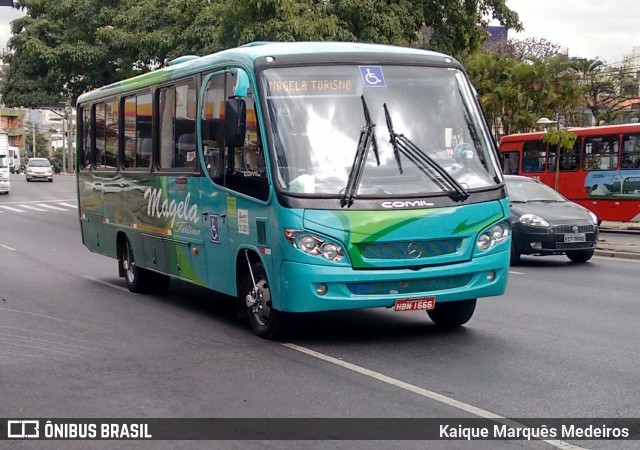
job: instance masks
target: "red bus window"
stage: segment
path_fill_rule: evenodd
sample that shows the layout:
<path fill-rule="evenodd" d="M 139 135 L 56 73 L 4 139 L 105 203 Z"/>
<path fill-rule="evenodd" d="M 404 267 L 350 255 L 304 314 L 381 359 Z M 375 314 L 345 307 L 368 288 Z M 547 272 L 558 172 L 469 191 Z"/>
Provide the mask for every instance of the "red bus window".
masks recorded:
<path fill-rule="evenodd" d="M 518 151 L 511 151 L 502 153 L 503 163 L 503 174 L 515 175 L 519 174 L 520 156 Z"/>
<path fill-rule="evenodd" d="M 635 134 L 633 135 L 629 135 L 623 136 L 623 143 L 621 163 L 621 169 L 634 168 L 640 168 L 640 134 Z"/>
<path fill-rule="evenodd" d="M 585 144 L 583 162 L 583 169 L 588 170 L 613 170 L 617 168 L 619 148 L 618 136 L 605 136 L 601 137 L 586 137 Z"/>
<path fill-rule="evenodd" d="M 577 139 L 572 150 L 562 150 L 560 156 L 560 171 L 574 171 L 578 170 L 579 166 L 580 139 Z M 550 145 L 549 150 L 548 166 L 547 169 L 550 172 L 555 172 L 556 168 L 556 161 L 557 145 Z"/>
<path fill-rule="evenodd" d="M 522 171 L 526 173 L 531 172 L 540 172 L 544 171 L 546 156 L 546 144 L 540 140 L 538 141 L 533 141 L 525 142 L 523 146 L 523 154 L 524 152 L 522 167 Z"/>

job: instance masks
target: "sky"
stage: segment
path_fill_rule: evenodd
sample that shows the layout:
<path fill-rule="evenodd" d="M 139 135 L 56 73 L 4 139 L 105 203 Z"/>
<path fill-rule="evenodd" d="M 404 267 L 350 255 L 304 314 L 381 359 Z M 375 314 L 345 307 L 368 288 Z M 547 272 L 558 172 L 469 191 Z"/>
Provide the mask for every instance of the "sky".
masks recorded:
<path fill-rule="evenodd" d="M 507 0 L 507 6 L 519 14 L 524 29 L 522 33 L 509 32 L 509 38 L 523 39 L 529 37 L 543 38 L 568 50 L 569 56 L 574 57 L 599 58 L 612 65 L 621 61 L 623 55 L 631 53 L 633 46 L 640 46 L 640 0 Z M 21 16 L 23 12 L 12 8 L 0 7 L 0 47 L 4 47 L 11 36 L 9 22 Z"/>
<path fill-rule="evenodd" d="M 582 57 L 593 59 L 599 58 L 611 65 L 621 62 L 623 54 L 631 54 L 633 46 L 640 46 L 640 0 L 506 0 L 507 6 L 519 15 L 524 31 L 519 34 L 509 30 L 509 38 L 523 39 L 530 37 L 543 38 L 568 50 L 569 57 Z"/>

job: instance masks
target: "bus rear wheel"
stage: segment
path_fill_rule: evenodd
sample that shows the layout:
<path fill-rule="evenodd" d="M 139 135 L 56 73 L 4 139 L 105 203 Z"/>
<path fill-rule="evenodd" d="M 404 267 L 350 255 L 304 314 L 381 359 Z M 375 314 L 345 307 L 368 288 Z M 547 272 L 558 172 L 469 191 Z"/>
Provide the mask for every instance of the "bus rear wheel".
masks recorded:
<path fill-rule="evenodd" d="M 138 267 L 136 263 L 132 246 L 128 238 L 125 243 L 124 250 L 121 255 L 121 264 L 124 269 L 125 275 L 125 281 L 128 289 L 134 293 L 151 293 L 162 294 L 166 292 L 170 284 L 170 277 L 163 274 L 153 272 L 143 268 Z"/>
<path fill-rule="evenodd" d="M 476 303 L 476 299 L 471 299 L 469 300 L 444 302 L 439 304 L 437 302 L 435 309 L 426 311 L 430 318 L 438 327 L 445 328 L 453 328 L 467 323 L 472 317 L 475 310 Z"/>
<path fill-rule="evenodd" d="M 266 339 L 274 339 L 282 334 L 284 318 L 284 313 L 273 308 L 267 276 L 262 262 L 253 262 L 251 265 L 251 272 L 246 271 L 241 282 L 238 301 L 246 305 L 248 318 L 254 333 L 259 336 Z"/>

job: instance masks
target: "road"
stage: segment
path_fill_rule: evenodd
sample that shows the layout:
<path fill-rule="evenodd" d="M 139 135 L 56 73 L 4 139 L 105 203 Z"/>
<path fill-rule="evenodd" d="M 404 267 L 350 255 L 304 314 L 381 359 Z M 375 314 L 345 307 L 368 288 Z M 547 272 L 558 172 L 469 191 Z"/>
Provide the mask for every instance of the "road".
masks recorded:
<path fill-rule="evenodd" d="M 640 345 L 639 261 L 596 257 L 584 265 L 572 264 L 564 257 L 526 258 L 511 273 L 506 296 L 480 300 L 474 317 L 465 327 L 446 332 L 436 329 L 423 312 L 396 313 L 385 310 L 352 311 L 299 315 L 287 341 L 275 342 L 255 338 L 248 325 L 234 318 L 232 303 L 210 291 L 175 282 L 166 297 L 130 294 L 117 274 L 116 261 L 89 252 L 81 243 L 72 177 L 60 175 L 51 183 L 25 183 L 22 176 L 13 176 L 11 195 L 0 197 L 0 417 L 240 417 L 258 421 L 262 417 L 396 417 L 474 417 L 483 412 L 511 418 L 536 417 L 640 417 Z M 564 443 L 533 441 L 429 441 L 260 442 L 246 443 L 231 441 L 220 443 L 215 448 L 507 448 L 557 448 Z M 604 449 L 638 448 L 638 441 L 570 441 L 581 448 Z M 206 442 L 184 441 L 167 444 L 166 448 L 211 448 Z M 94 442 L 96 448 L 116 448 L 113 444 Z M 140 443 L 135 447 L 158 448 L 158 443 Z"/>

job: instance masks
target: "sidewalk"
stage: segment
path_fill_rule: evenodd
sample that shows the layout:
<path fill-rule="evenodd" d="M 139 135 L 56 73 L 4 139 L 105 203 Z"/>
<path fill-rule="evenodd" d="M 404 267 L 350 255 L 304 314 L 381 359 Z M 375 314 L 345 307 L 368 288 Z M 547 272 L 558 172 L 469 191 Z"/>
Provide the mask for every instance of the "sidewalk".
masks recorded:
<path fill-rule="evenodd" d="M 606 221 L 602 221 L 600 228 L 602 230 L 627 230 L 640 231 L 640 222 L 622 222 Z"/>
<path fill-rule="evenodd" d="M 601 238 L 598 240 L 597 247 L 595 254 L 601 256 L 640 260 L 640 223 L 634 222 L 615 222 L 603 221 L 600 227 L 601 231 L 638 231 L 637 239 L 631 241 L 619 242 L 609 241 Z"/>

